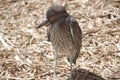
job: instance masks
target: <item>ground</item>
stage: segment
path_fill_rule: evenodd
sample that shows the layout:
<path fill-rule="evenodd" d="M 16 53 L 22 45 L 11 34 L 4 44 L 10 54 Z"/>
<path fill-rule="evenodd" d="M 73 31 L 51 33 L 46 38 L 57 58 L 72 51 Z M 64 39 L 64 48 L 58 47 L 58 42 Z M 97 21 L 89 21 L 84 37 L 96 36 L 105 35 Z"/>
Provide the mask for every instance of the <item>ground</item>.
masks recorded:
<path fill-rule="evenodd" d="M 106 80 L 120 80 L 120 9 L 119 11 L 120 5 L 120 1 L 118 0 L 60 0 L 62 1 L 56 0 L 0 0 L 0 80 L 51 80 L 53 77 L 53 66 L 54 60 L 53 49 L 51 43 L 47 41 L 47 37 L 46 26 L 44 26 L 41 28 L 37 30 L 35 29 L 41 22 L 45 20 L 45 13 L 50 6 L 56 4 L 60 4 L 66 6 L 67 11 L 77 20 L 82 30 L 83 34 L 82 44 L 82 48 L 78 60 L 77 58 L 77 63 L 74 67 L 73 78 L 77 78 L 74 80 L 86 80 L 85 78 L 88 78 L 88 75 L 84 75 L 84 78 L 85 79 L 82 78 L 84 73 L 90 72 L 89 74 L 92 76 L 96 76 L 104 78 Z M 67 80 L 70 74 L 70 68 L 65 56 L 63 56 L 58 60 L 57 73 L 57 74 L 60 80 Z M 90 80 L 103 80 L 101 79 L 87 79 Z"/>

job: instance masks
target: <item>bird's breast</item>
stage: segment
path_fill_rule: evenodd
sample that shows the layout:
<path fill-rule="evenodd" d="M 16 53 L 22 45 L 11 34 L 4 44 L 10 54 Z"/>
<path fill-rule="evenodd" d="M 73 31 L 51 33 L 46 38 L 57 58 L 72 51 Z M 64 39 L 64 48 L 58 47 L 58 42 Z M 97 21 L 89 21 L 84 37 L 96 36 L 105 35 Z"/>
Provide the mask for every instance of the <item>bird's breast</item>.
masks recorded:
<path fill-rule="evenodd" d="M 68 53 L 70 52 L 68 51 L 74 50 L 74 48 L 73 50 L 74 46 L 71 34 L 67 28 L 63 26 L 64 27 L 54 26 L 55 27 L 51 26 L 52 27 L 50 31 L 50 40 L 56 52 L 61 53 L 59 54 L 65 53 L 63 54 Z"/>

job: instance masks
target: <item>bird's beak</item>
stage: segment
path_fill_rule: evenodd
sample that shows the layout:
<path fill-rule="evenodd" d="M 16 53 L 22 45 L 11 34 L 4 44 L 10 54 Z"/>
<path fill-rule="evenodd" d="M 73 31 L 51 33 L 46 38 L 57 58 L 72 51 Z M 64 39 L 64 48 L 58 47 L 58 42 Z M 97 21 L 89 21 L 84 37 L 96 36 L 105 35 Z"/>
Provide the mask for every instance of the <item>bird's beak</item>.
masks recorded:
<path fill-rule="evenodd" d="M 45 26 L 49 25 L 49 21 L 47 20 L 43 21 L 38 27 L 35 28 L 37 29 L 45 25 L 47 25 Z"/>

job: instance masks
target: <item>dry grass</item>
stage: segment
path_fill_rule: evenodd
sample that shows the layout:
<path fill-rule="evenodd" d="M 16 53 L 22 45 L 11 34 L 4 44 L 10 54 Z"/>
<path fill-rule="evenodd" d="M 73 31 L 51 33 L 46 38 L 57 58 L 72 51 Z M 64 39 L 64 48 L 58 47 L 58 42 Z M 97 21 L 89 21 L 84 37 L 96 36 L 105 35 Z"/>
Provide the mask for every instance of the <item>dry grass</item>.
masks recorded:
<path fill-rule="evenodd" d="M 62 0 L 58 2 L 57 0 L 23 0 L 0 0 L 0 80 L 49 80 L 52 78 L 54 57 L 52 47 L 50 42 L 47 42 L 46 31 L 46 27 L 44 27 L 38 30 L 35 30 L 35 27 L 39 25 L 45 18 L 45 13 L 49 6 L 56 2 L 67 6 L 67 8 L 71 15 L 72 15 L 76 18 L 80 25 L 83 32 L 83 46 L 81 51 L 80 56 L 77 61 L 77 67 L 80 68 L 88 70 L 102 77 L 107 80 L 119 80 L 113 78 L 120 78 L 120 1 L 118 0 L 80 0 L 82 1 L 78 0 L 71 1 L 73 0 L 66 1 L 68 0 Z M 58 75 L 61 79 L 62 80 L 66 80 L 68 77 L 70 72 L 69 70 L 69 66 L 66 62 L 66 58 L 64 56 L 59 60 L 59 64 L 57 68 Z"/>

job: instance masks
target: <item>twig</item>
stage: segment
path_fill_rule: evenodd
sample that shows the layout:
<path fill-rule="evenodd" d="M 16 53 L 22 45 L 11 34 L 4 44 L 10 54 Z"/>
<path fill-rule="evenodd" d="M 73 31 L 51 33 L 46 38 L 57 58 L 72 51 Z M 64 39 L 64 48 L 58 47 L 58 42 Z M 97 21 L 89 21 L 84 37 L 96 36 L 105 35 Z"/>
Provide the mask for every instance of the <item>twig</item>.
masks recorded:
<path fill-rule="evenodd" d="M 51 74 L 50 71 L 48 71 L 40 75 L 40 77 Z M 53 72 L 52 71 L 52 73 L 53 73 Z"/>
<path fill-rule="evenodd" d="M 0 40 L 4 47 L 8 49 L 9 47 L 9 46 L 5 41 L 2 36 L 4 35 L 1 33 L 0 34 Z"/>

